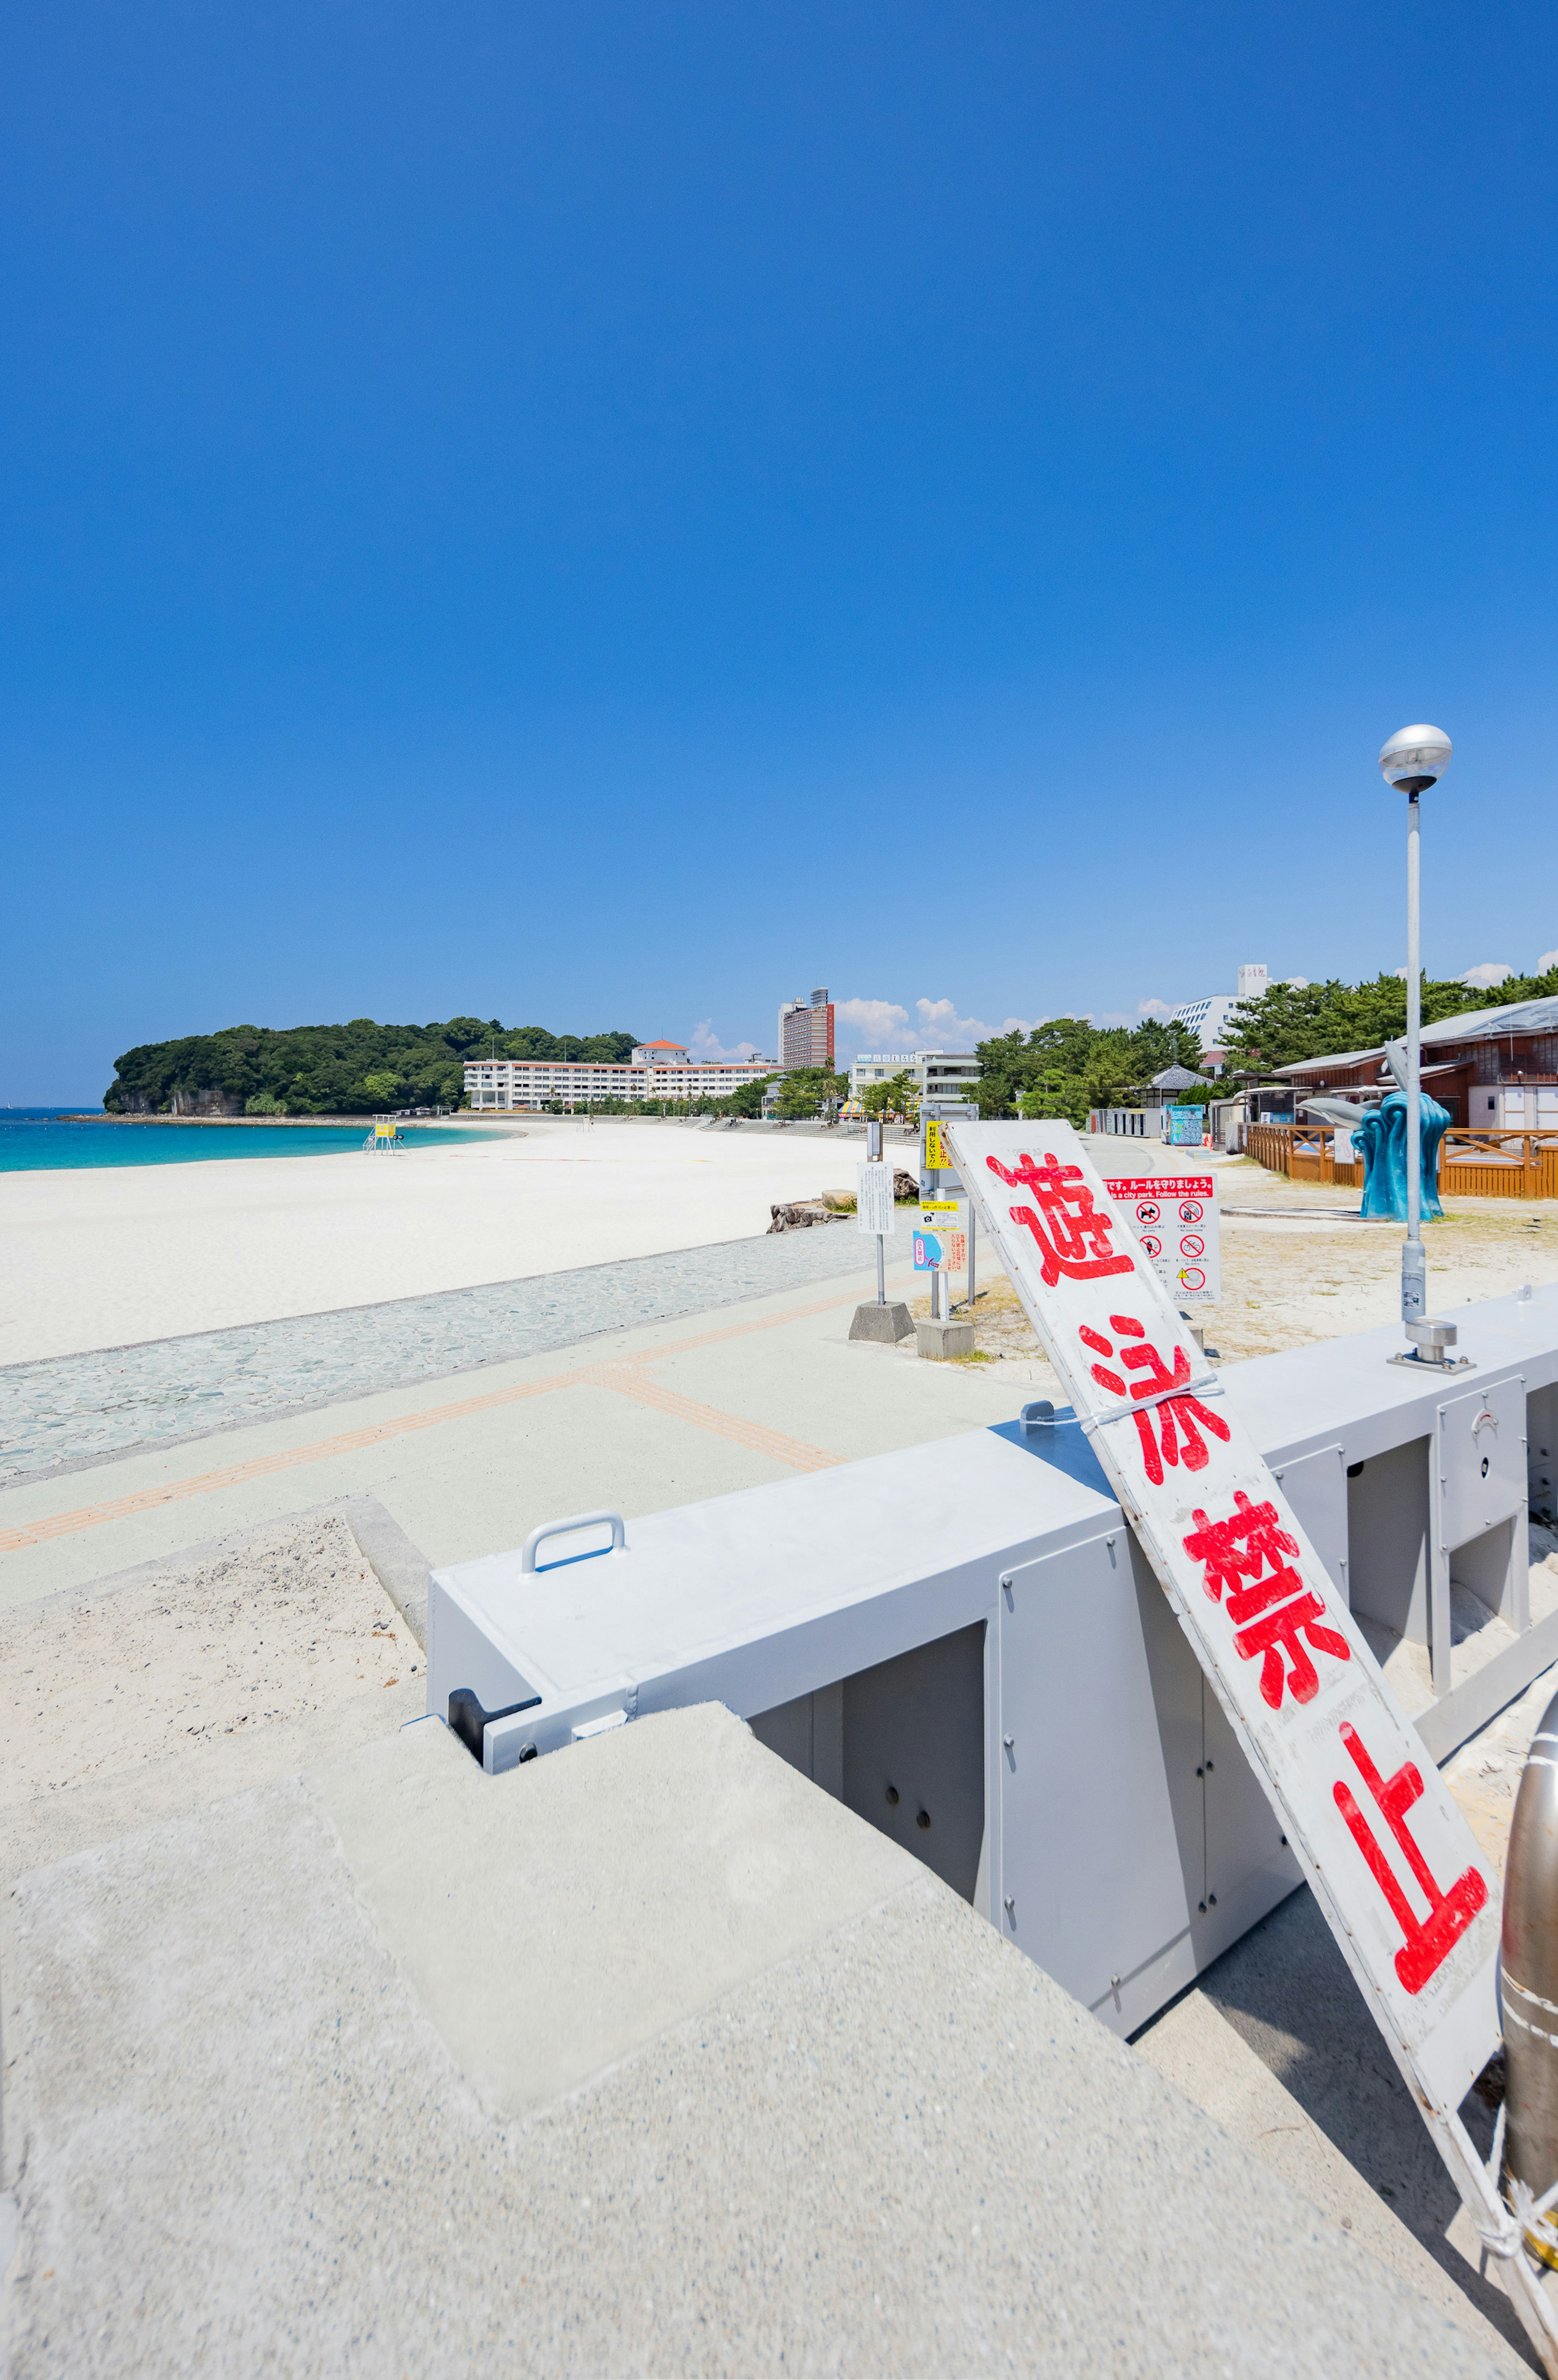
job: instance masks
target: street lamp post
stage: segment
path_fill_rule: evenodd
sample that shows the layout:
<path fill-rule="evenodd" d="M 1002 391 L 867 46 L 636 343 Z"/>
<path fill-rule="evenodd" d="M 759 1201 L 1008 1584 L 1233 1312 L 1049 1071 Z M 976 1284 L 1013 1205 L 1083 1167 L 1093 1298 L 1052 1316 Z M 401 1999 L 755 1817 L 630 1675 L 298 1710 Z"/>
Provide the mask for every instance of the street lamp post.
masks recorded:
<path fill-rule="evenodd" d="M 1384 744 L 1378 763 L 1386 782 L 1407 795 L 1407 879 L 1406 1037 L 1407 1044 L 1406 1119 L 1407 1233 L 1402 1254 L 1401 1308 L 1404 1324 L 1421 1323 L 1426 1317 L 1426 1260 L 1421 1241 L 1420 1016 L 1420 795 L 1441 779 L 1452 758 L 1451 740 L 1438 728 L 1421 723 L 1401 729 Z"/>

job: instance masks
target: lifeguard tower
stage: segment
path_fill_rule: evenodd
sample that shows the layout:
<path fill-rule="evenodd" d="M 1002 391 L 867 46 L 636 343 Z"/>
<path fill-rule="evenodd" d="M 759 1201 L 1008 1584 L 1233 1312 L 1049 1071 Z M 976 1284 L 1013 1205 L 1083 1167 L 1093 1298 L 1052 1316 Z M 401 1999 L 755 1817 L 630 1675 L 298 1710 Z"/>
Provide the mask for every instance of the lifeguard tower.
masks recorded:
<path fill-rule="evenodd" d="M 364 1150 L 378 1152 L 401 1150 L 405 1145 L 397 1122 L 393 1116 L 375 1116 L 372 1121 L 372 1127 L 363 1143 Z"/>

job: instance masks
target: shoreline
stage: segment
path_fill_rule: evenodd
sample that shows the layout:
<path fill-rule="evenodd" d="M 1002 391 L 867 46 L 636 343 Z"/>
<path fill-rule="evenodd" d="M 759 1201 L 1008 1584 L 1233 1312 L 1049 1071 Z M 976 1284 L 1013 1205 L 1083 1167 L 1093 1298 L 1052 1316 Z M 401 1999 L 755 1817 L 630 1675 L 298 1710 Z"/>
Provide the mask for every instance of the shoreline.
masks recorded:
<path fill-rule="evenodd" d="M 626 1129 L 639 1119 L 526 1118 L 523 1125 L 484 1129 L 465 1113 L 419 1134 L 422 1164 L 405 1169 L 367 1162 L 358 1148 L 230 1153 L 230 1161 L 0 1171 L 0 1366 L 15 1364 L 466 1289 L 767 1235 L 772 1208 L 853 1182 L 852 1151 L 801 1135 L 711 1132 L 668 1118 L 655 1130 Z"/>
<path fill-rule="evenodd" d="M 50 1118 L 51 1123 L 108 1123 L 116 1125 L 241 1128 L 357 1128 L 373 1122 L 382 1110 L 353 1114 L 333 1113 L 259 1116 L 183 1115 L 155 1113 L 131 1115 L 104 1111 L 61 1111 Z M 464 1123 L 478 1111 L 458 1110 L 443 1116 L 398 1117 L 393 1119 L 404 1127 L 420 1129 Z"/>

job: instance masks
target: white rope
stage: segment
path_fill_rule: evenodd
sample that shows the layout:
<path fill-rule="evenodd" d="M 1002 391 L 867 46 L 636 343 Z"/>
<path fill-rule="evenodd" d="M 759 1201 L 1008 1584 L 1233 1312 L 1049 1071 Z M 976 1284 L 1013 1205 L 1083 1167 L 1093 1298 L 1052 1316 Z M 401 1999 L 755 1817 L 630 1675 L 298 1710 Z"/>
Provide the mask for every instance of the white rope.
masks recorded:
<path fill-rule="evenodd" d="M 1217 1376 L 1208 1375 L 1204 1378 L 1193 1380 L 1160 1390 L 1150 1395 L 1105 1408 L 1097 1413 L 1078 1417 L 1079 1427 L 1087 1433 L 1177 1398 L 1223 1394 L 1223 1384 Z"/>
<path fill-rule="evenodd" d="M 1525 2234 L 1558 2256 L 1558 2228 L 1548 2218 L 1558 2201 L 1558 2181 L 1537 2200 L 1525 2181 L 1512 2177 L 1513 2213 L 1503 2206 L 1501 2187 L 1501 2163 L 1506 2126 L 1507 2101 L 1500 2105 L 1491 2155 L 1485 2169 L 1493 2204 L 1474 2216 L 1479 2238 L 1490 2253 L 1508 2261 L 1520 2253 Z"/>

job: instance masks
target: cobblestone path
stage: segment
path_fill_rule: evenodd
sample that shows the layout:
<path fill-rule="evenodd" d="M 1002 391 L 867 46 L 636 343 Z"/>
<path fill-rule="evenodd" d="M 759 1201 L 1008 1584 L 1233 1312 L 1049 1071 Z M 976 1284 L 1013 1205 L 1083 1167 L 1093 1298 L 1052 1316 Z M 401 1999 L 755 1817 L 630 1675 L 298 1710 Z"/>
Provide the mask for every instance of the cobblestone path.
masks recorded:
<path fill-rule="evenodd" d="M 154 1444 L 162 1445 L 569 1345 L 600 1334 L 688 1315 L 874 1267 L 874 1244 L 849 1221 L 456 1291 L 0 1367 L 0 1486 L 43 1477 Z"/>

